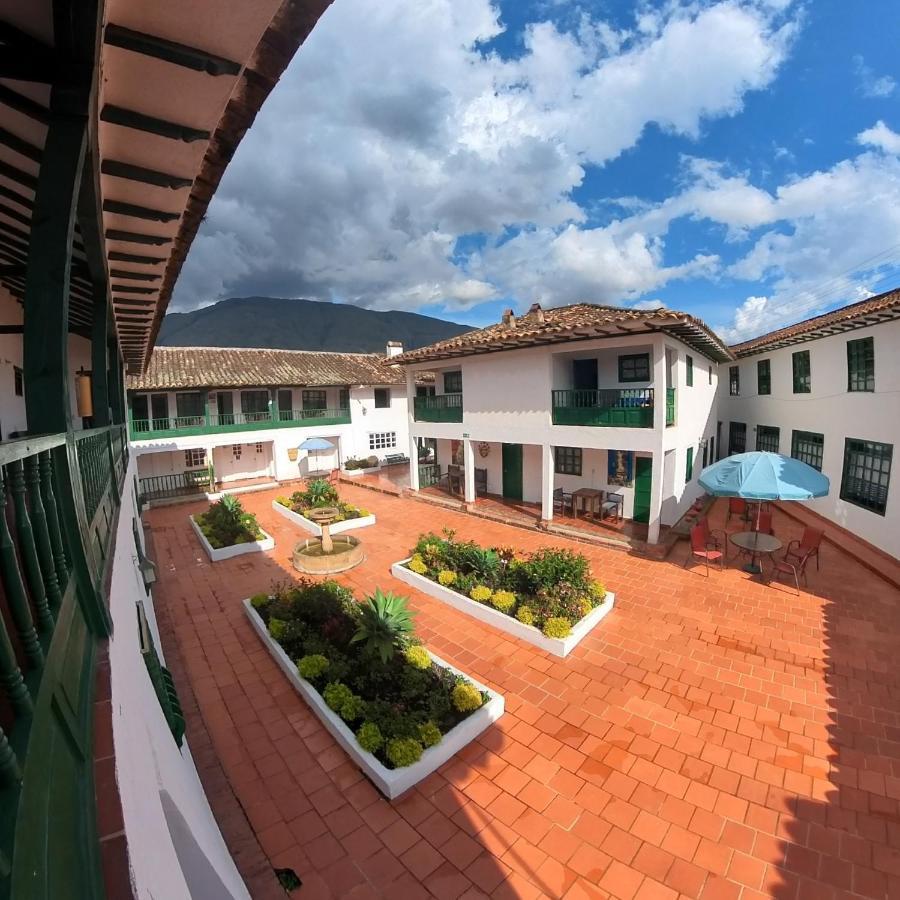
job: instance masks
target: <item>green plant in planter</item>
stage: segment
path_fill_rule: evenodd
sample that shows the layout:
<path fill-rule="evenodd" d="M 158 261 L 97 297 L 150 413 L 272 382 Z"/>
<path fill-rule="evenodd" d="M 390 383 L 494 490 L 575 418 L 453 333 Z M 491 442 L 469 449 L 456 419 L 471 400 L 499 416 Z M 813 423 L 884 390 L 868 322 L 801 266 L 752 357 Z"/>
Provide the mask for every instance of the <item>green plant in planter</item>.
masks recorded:
<path fill-rule="evenodd" d="M 546 620 L 543 627 L 543 632 L 547 637 L 562 639 L 568 637 L 571 632 L 571 623 L 567 618 L 561 617 L 554 617 Z"/>
<path fill-rule="evenodd" d="M 262 536 L 255 516 L 245 512 L 238 498 L 231 495 L 226 495 L 210 506 L 206 513 L 196 518 L 197 523 L 213 547 L 218 548 L 255 541 Z"/>
<path fill-rule="evenodd" d="M 400 643 L 413 629 L 412 613 L 408 608 L 407 598 L 377 589 L 361 607 L 358 629 L 351 639 L 351 643 L 362 642 L 367 651 L 380 657 L 381 661 L 386 664 L 393 656 L 396 649 Z"/>
<path fill-rule="evenodd" d="M 470 712 L 480 708 L 483 704 L 483 698 L 481 692 L 471 684 L 465 681 L 459 681 L 454 687 L 451 694 L 453 704 L 456 709 L 461 712 Z"/>
<path fill-rule="evenodd" d="M 338 494 L 336 488 L 327 481 L 323 479 L 316 479 L 308 484 L 304 496 L 305 504 L 309 507 L 321 507 L 335 504 L 338 500 Z"/>
<path fill-rule="evenodd" d="M 261 593 L 251 596 L 250 600 L 252 607 L 258 610 L 266 605 L 269 601 L 269 595 Z"/>
<path fill-rule="evenodd" d="M 381 748 L 384 743 L 384 738 L 378 726 L 374 723 L 366 721 L 362 724 L 356 733 L 356 739 L 360 746 L 365 750 L 371 753 L 375 753 Z"/>
<path fill-rule="evenodd" d="M 428 721 L 418 726 L 420 740 L 424 747 L 427 748 L 437 745 L 442 740 L 442 734 L 438 726 L 433 721 Z"/>
<path fill-rule="evenodd" d="M 312 680 L 322 675 L 329 667 L 329 661 L 324 655 L 318 654 L 313 654 L 305 656 L 299 660 L 297 665 L 300 676 L 307 680 Z"/>
<path fill-rule="evenodd" d="M 421 743 L 413 738 L 395 738 L 388 742 L 386 749 L 387 758 L 397 768 L 405 767 L 413 764 L 421 758 L 423 751 L 423 747 Z"/>

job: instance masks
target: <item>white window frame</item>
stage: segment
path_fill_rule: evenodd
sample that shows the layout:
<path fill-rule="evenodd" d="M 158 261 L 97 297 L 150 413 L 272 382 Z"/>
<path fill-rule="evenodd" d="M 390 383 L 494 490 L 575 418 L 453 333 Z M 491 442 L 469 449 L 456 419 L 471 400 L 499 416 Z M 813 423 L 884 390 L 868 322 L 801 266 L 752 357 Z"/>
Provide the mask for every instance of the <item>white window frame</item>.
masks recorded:
<path fill-rule="evenodd" d="M 396 431 L 385 431 L 383 432 L 370 432 L 368 436 L 369 438 L 369 450 L 372 451 L 392 449 L 396 449 L 397 445 L 397 436 Z"/>
<path fill-rule="evenodd" d="M 187 448 L 184 450 L 185 458 L 185 464 L 186 468 L 199 468 L 207 466 L 206 452 L 205 448 Z M 198 459 L 200 461 L 194 461 Z"/>

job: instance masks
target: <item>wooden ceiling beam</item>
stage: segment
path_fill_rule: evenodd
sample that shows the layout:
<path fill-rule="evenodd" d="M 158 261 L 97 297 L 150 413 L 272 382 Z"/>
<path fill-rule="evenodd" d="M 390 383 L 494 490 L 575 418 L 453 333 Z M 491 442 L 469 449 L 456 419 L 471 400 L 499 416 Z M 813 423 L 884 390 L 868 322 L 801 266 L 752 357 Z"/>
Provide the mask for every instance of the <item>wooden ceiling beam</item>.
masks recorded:
<path fill-rule="evenodd" d="M 161 275 L 154 273 L 137 272 L 128 270 L 116 269 L 110 269 L 110 276 L 114 277 L 140 281 L 157 281 L 161 279 Z"/>
<path fill-rule="evenodd" d="M 208 141 L 211 135 L 208 131 L 154 117 L 132 110 L 106 103 L 101 111 L 100 116 L 101 120 L 119 126 L 154 134 L 169 139 L 191 143 L 197 141 Z"/>
<path fill-rule="evenodd" d="M 176 221 L 180 217 L 179 213 L 168 212 L 125 202 L 113 200 L 103 200 L 103 211 L 134 218 L 165 223 Z"/>
<path fill-rule="evenodd" d="M 154 257 L 117 251 L 109 251 L 108 256 L 109 261 L 125 262 L 143 265 L 155 265 L 166 261 L 165 257 Z"/>
<path fill-rule="evenodd" d="M 115 229 L 107 229 L 104 234 L 108 240 L 112 240 L 133 243 L 158 246 L 171 243 L 173 238 L 167 236 L 151 235 Z"/>
<path fill-rule="evenodd" d="M 104 160 L 101 164 L 101 172 L 110 176 L 152 185 L 172 189 L 182 189 L 193 185 L 193 179 L 162 172 L 114 160 Z"/>
<path fill-rule="evenodd" d="M 173 64 L 217 77 L 224 75 L 237 76 L 241 70 L 241 65 L 233 61 L 193 47 L 110 23 L 105 28 L 105 43 L 130 51 L 160 59 Z"/>

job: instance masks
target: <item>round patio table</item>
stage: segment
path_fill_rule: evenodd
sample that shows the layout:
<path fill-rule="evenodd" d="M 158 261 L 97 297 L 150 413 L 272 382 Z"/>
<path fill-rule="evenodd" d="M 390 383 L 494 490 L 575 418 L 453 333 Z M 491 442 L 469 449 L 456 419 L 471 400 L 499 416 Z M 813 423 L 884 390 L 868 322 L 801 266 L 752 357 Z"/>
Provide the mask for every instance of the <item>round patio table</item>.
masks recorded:
<path fill-rule="evenodd" d="M 752 574 L 760 574 L 762 569 L 758 561 L 760 556 L 764 554 L 769 555 L 781 549 L 783 545 L 781 541 L 771 535 L 753 531 L 737 532 L 730 536 L 731 543 L 751 554 L 750 562 L 742 570 Z"/>

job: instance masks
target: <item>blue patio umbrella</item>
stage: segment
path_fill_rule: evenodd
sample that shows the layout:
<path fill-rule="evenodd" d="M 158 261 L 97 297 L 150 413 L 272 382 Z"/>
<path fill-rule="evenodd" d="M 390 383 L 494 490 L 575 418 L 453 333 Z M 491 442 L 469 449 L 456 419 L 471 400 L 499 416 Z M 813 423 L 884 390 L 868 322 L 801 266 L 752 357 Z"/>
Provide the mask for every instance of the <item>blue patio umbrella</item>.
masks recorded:
<path fill-rule="evenodd" d="M 313 451 L 316 455 L 316 463 L 318 467 L 318 451 L 323 450 L 330 450 L 334 448 L 334 444 L 323 438 L 313 437 L 305 440 L 298 446 L 298 450 Z"/>
<path fill-rule="evenodd" d="M 737 497 L 752 501 L 791 500 L 807 500 L 828 495 L 830 487 L 829 479 L 811 466 L 799 460 L 770 452 L 758 451 L 732 455 L 704 469 L 700 474 L 699 483 L 707 492 L 715 496 Z M 760 506 L 757 510 L 757 529 L 759 522 Z M 754 570 L 752 561 L 748 571 Z"/>

